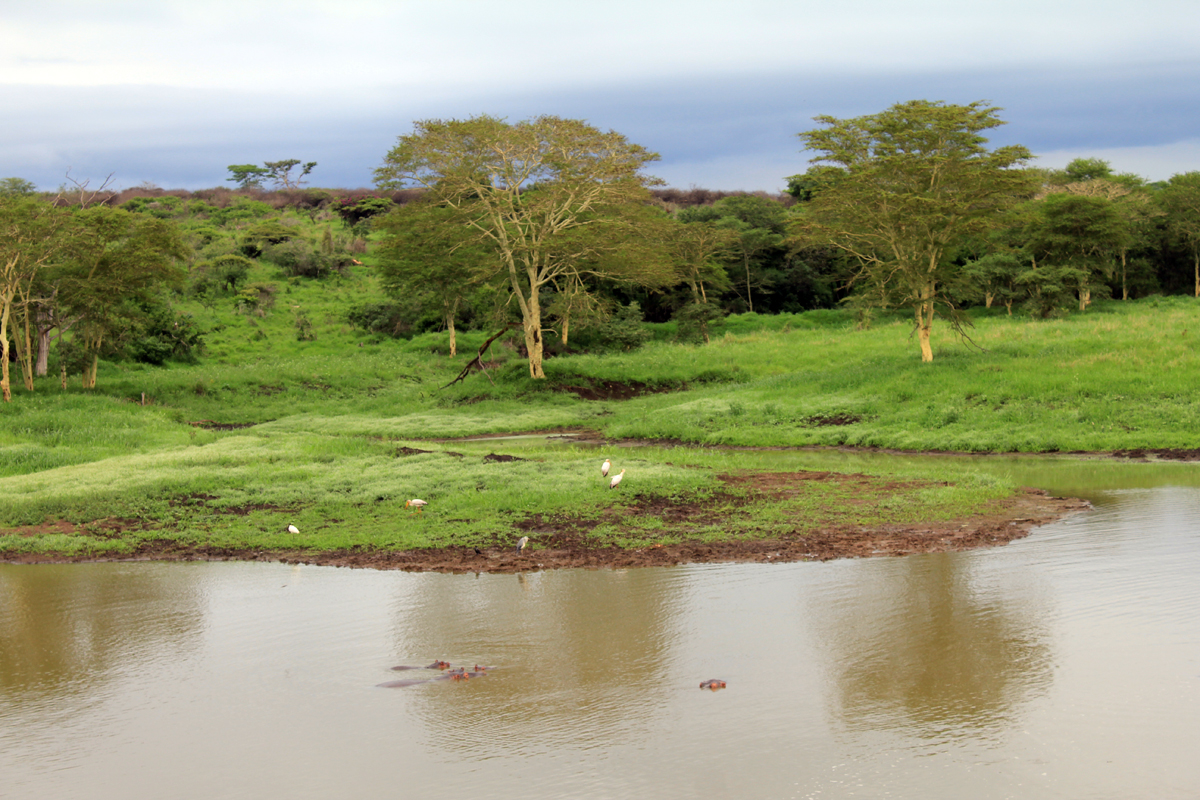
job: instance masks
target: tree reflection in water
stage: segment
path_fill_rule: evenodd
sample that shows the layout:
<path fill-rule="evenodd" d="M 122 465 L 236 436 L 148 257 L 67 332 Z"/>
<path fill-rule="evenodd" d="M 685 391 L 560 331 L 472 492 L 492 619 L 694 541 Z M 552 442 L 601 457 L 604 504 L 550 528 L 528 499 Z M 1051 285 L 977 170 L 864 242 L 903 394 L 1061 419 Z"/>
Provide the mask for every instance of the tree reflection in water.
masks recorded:
<path fill-rule="evenodd" d="M 63 565 L 0 565 L 0 696 L 9 707 L 71 693 L 90 695 L 116 672 L 129 673 L 141 662 L 165 659 L 177 660 L 197 645 L 204 623 L 202 594 L 190 581 L 191 570 L 174 565 L 146 564 L 71 564 Z"/>
<path fill-rule="evenodd" d="M 1052 679 L 1052 659 L 1042 602 L 1046 594 L 1026 585 L 1007 598 L 1001 590 L 982 590 L 972 578 L 972 559 L 960 554 L 946 553 L 890 560 L 876 572 L 877 580 L 865 581 L 832 605 L 812 607 L 811 615 L 829 658 L 827 667 L 834 690 L 830 696 L 840 723 L 849 731 L 900 729 L 925 739 L 992 738 L 1010 725 L 1024 704 L 1044 692 Z"/>
<path fill-rule="evenodd" d="M 486 758 L 502 751 L 511 756 L 544 754 L 603 741 L 634 743 L 654 734 L 656 715 L 670 704 L 660 687 L 669 680 L 670 644 L 677 633 L 672 626 L 674 595 L 655 572 L 644 570 L 574 571 L 569 580 L 544 580 L 545 574 L 481 576 L 477 589 L 462 580 L 429 580 L 416 607 L 397 610 L 397 649 L 418 658 L 445 658 L 455 665 L 479 662 L 494 665 L 487 675 L 458 685 L 445 681 L 399 691 L 416 691 L 411 702 L 433 737 L 450 752 Z"/>

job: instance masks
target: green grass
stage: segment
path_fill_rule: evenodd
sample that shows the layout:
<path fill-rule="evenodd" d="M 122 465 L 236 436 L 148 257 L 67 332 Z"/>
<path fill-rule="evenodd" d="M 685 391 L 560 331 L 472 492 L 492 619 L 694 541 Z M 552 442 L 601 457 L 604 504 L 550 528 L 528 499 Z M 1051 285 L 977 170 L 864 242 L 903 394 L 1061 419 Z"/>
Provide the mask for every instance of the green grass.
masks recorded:
<path fill-rule="evenodd" d="M 639 496 L 712 493 L 719 471 L 765 468 L 748 454 L 703 449 L 637 452 L 635 489 L 610 493 L 599 483 L 592 454 L 559 447 L 521 448 L 525 461 L 497 464 L 481 458 L 495 444 L 431 444 L 429 440 L 532 430 L 589 429 L 607 436 L 746 446 L 851 445 L 913 450 L 1032 452 L 1197 446 L 1200 403 L 1193 386 L 1200 369 L 1200 304 L 1190 297 L 1102 303 L 1083 314 L 1047 321 L 980 312 L 971 335 L 982 351 L 953 338 L 944 324 L 934 328 L 935 361 L 922 365 L 907 320 L 895 314 L 859 331 L 845 312 L 731 317 L 709 345 L 686 345 L 659 338 L 631 353 L 570 355 L 546 360 L 547 381 L 531 381 L 522 357 L 502 341 L 492 347 L 495 367 L 444 389 L 489 334 L 461 334 L 459 357 L 448 358 L 445 334 L 426 334 L 409 341 L 384 340 L 353 330 L 343 321 L 345 308 L 379 292 L 369 265 L 325 283 L 282 280 L 265 268 L 251 279 L 279 281 L 278 303 L 265 317 L 237 313 L 229 297 L 187 307 L 211 331 L 208 354 L 200 364 L 159 368 L 104 362 L 94 393 L 41 378 L 33 394 L 14 386 L 14 401 L 0 408 L 0 527 L 15 527 L 57 518 L 82 523 L 113 517 L 140 520 L 147 528 L 121 536 L 0 536 L 0 550 L 48 552 L 126 552 L 144 540 L 168 537 L 185 544 L 272 549 L 402 548 L 509 540 L 514 522 L 539 512 L 594 516 Z M 953 482 L 953 486 L 879 494 L 872 509 L 815 491 L 800 504 L 767 504 L 731 513 L 728 525 L 692 533 L 699 537 L 766 536 L 797 518 L 905 521 L 959 516 L 1012 492 L 1012 486 L 970 476 L 941 476 L 928 464 L 904 477 Z M 660 391 L 627 401 L 584 401 L 556 386 L 607 383 L 639 384 Z M 627 546 L 664 539 L 653 518 L 598 526 L 590 535 Z M 299 342 L 293 319 L 301 311 L 313 322 L 316 339 Z M 432 501 L 426 514 L 406 515 L 402 502 L 412 495 Z M 205 429 L 211 423 L 256 425 L 227 431 Z M 297 537 L 281 532 L 289 520 L 302 529 Z M 403 446 L 435 452 L 401 456 Z"/>
<path fill-rule="evenodd" d="M 754 453 L 693 450 L 668 463 L 665 451 L 633 453 L 619 461 L 630 477 L 620 491 L 610 491 L 591 452 L 545 445 L 521 448 L 520 460 L 500 462 L 484 458 L 498 443 L 488 441 L 419 446 L 431 452 L 411 453 L 414 443 L 374 437 L 285 432 L 265 426 L 253 434 L 226 435 L 210 443 L 113 458 L 4 479 L 0 515 L 8 526 L 31 526 L 50 517 L 84 525 L 83 532 L 69 538 L 57 533 L 0 536 L 0 549 L 11 553 L 58 552 L 70 555 L 121 555 L 150 542 L 209 548 L 327 551 L 463 546 L 511 545 L 520 534 L 513 524 L 537 516 L 595 520 L 650 497 L 699 502 L 733 492 L 716 478 L 718 473 L 762 468 Z M 852 495 L 832 484 L 814 482 L 803 499 L 725 507 L 713 500 L 717 520 L 688 533 L 694 539 L 765 538 L 795 529 L 799 518 L 810 529 L 858 518 L 864 524 L 967 515 L 1012 491 L 1002 481 L 969 479 L 917 491 L 882 487 L 891 482 L 878 479 L 879 491 L 859 489 Z M 641 546 L 678 540 L 656 516 L 637 515 L 599 526 L 588 535 L 596 545 Z M 428 500 L 430 505 L 418 515 L 403 507 L 411 496 Z M 116 537 L 103 521 L 120 518 L 131 529 Z M 288 523 L 298 526 L 299 534 L 286 533 Z M 871 495 L 877 502 L 861 505 Z"/>

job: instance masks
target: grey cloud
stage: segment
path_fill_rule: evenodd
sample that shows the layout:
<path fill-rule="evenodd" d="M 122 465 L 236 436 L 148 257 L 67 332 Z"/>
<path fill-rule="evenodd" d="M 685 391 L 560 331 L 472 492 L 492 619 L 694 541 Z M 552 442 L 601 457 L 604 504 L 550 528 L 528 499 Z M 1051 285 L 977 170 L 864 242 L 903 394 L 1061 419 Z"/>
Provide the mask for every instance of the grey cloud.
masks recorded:
<path fill-rule="evenodd" d="M 114 171 L 125 186 L 147 179 L 166 187 L 199 188 L 222 183 L 226 165 L 290 157 L 319 161 L 313 179 L 318 185 L 354 187 L 370 184 L 372 171 L 413 119 L 464 117 L 486 112 L 516 120 L 544 113 L 585 118 L 599 127 L 614 129 L 663 156 L 651 171 L 669 177 L 673 185 L 776 190 L 785 176 L 807 168 L 796 133 L 813 128 L 815 114 L 843 117 L 873 113 L 899 101 L 921 98 L 959 103 L 986 100 L 1005 109 L 1001 116 L 1010 123 L 992 133 L 995 144 L 1020 143 L 1037 152 L 1161 145 L 1196 137 L 1200 129 L 1200 65 L 1178 64 L 1045 71 L 1035 68 L 865 75 L 777 72 L 683 79 L 649 78 L 610 85 L 508 93 L 476 91 L 413 101 L 402 88 L 328 93 L 236 92 L 139 87 L 64 88 L 50 87 L 5 87 L 4 103 L 14 124 L 0 128 L 0 176 L 21 176 L 47 188 L 58 185 L 67 166 L 99 176 Z M 746 170 L 746 181 L 734 180 L 738 169 Z"/>

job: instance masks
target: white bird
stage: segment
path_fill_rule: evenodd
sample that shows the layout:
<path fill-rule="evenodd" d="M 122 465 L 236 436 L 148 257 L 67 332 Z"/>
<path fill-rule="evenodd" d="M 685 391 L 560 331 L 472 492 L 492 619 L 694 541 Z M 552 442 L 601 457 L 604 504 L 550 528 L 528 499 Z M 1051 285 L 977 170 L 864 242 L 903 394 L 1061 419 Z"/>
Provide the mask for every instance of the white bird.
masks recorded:
<path fill-rule="evenodd" d="M 529 537 L 523 535 L 518 541 L 516 547 L 517 554 L 521 554 L 524 548 L 528 545 Z"/>
<path fill-rule="evenodd" d="M 427 501 L 419 499 L 411 499 L 406 501 L 405 508 L 411 507 L 415 508 L 417 513 L 421 512 L 423 506 L 428 505 Z"/>
<path fill-rule="evenodd" d="M 625 473 L 625 469 L 622 469 L 621 472 L 614 476 L 610 482 L 610 489 L 615 489 L 621 482 Z"/>
<path fill-rule="evenodd" d="M 286 529 L 287 532 L 293 534 L 298 534 L 299 532 L 298 528 L 293 524 L 289 524 Z"/>
<path fill-rule="evenodd" d="M 606 458 L 601 467 L 602 476 L 607 477 L 611 468 L 610 460 Z"/>

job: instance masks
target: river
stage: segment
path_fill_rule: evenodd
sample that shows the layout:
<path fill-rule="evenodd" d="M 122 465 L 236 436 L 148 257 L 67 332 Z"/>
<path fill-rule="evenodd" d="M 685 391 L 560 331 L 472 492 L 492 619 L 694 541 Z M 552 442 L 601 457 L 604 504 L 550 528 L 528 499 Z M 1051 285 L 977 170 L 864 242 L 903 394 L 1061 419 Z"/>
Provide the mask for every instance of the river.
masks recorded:
<path fill-rule="evenodd" d="M 1200 465 L 998 458 L 964 459 L 963 464 L 1092 501 L 1093 509 L 1037 529 L 1027 538 L 993 550 L 816 563 L 691 565 L 637 570 L 568 570 L 510 575 L 417 574 L 261 563 L 142 563 L 0 566 L 0 798 L 21 798 L 505 797 L 540 798 L 1195 798 L 1200 785 Z M 485 676 L 381 689 L 381 682 L 438 677 L 438 670 L 391 670 L 436 661 L 491 667 Z M 869 455 L 828 453 L 820 467 L 852 469 Z M 728 685 L 715 692 L 698 686 L 715 677 Z"/>

